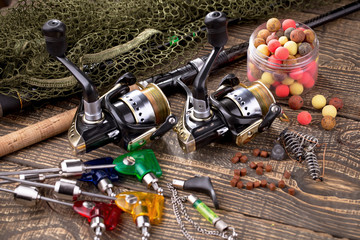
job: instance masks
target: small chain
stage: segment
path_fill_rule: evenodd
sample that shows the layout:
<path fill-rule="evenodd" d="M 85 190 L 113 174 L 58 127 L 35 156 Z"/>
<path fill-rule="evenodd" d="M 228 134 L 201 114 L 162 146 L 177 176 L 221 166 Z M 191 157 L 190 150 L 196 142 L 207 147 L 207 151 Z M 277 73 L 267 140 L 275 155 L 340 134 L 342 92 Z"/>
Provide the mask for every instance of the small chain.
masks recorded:
<path fill-rule="evenodd" d="M 182 232 L 186 239 L 191 240 L 195 240 L 189 233 L 186 228 L 184 223 L 182 217 L 186 220 L 199 232 L 206 235 L 219 236 L 225 239 L 227 239 L 231 240 L 236 239 L 237 234 L 235 232 L 234 228 L 230 228 L 233 232 L 230 236 L 229 234 L 228 236 L 226 231 L 222 232 L 218 231 L 210 231 L 200 227 L 200 225 L 192 220 L 189 215 L 188 216 L 187 210 L 184 204 L 187 200 L 187 198 L 185 197 L 179 197 L 177 190 L 175 189 L 171 183 L 167 183 L 167 185 L 172 194 L 171 199 L 174 214 Z"/>

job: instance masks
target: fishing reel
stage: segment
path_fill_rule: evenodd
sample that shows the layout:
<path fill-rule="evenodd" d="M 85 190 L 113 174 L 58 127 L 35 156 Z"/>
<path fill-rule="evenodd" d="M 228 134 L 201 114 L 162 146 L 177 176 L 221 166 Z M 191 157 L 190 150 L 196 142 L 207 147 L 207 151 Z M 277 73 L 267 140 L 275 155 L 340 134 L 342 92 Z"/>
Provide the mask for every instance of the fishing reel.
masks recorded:
<path fill-rule="evenodd" d="M 148 142 L 159 138 L 169 130 L 176 124 L 177 120 L 175 116 L 171 114 L 169 103 L 161 89 L 154 84 L 148 84 L 145 88 L 138 84 L 136 90 L 130 91 L 130 86 L 136 84 L 136 78 L 130 73 L 126 73 L 117 80 L 113 88 L 100 97 L 96 88 L 87 75 L 78 68 L 64 56 L 67 46 L 65 32 L 66 34 L 66 28 L 65 24 L 58 20 L 50 20 L 44 24 L 42 31 L 45 37 L 47 50 L 50 54 L 63 64 L 74 76 L 81 85 L 83 92 L 83 96 L 81 102 L 68 133 L 69 140 L 76 153 L 88 152 L 111 142 L 115 143 L 129 151 L 135 150 Z"/>
<path fill-rule="evenodd" d="M 206 87 L 206 80 L 213 64 L 226 43 L 228 39 L 227 32 L 227 19 L 224 13 L 215 11 L 208 14 L 205 18 L 205 22 L 208 34 L 208 41 L 213 47 L 213 49 L 204 65 L 194 80 L 192 91 L 184 84 L 180 80 L 178 83 L 186 93 L 187 97 L 184 111 L 179 121 L 174 129 L 177 133 L 179 142 L 182 148 L 186 152 L 190 152 L 194 151 L 198 148 L 226 135 L 231 134 L 238 146 L 249 142 L 256 134 L 267 130 L 275 119 L 282 111 L 281 107 L 276 103 L 272 94 L 265 85 L 260 82 L 255 82 L 248 87 L 239 83 L 239 79 L 232 74 L 230 74 L 223 78 L 218 89 L 209 96 Z"/>

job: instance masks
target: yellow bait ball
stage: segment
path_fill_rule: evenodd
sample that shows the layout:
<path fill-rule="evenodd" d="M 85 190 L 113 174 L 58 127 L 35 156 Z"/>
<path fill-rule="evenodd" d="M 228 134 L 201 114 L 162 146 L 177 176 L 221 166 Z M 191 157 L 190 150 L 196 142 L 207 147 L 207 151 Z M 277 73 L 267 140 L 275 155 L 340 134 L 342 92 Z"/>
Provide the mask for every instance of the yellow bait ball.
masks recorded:
<path fill-rule="evenodd" d="M 294 82 L 294 83 L 290 85 L 290 93 L 293 95 L 301 95 L 304 89 L 302 84 L 298 82 Z"/>
<path fill-rule="evenodd" d="M 317 109 L 322 109 L 326 104 L 326 98 L 322 95 L 315 95 L 312 99 L 312 106 Z"/>
<path fill-rule="evenodd" d="M 262 44 L 258 46 L 257 49 L 257 50 L 266 56 L 269 56 L 270 54 L 270 50 L 269 52 L 268 47 L 266 44 Z"/>
<path fill-rule="evenodd" d="M 278 41 L 279 41 L 282 46 L 287 42 L 288 42 L 288 38 L 285 36 L 281 36 Z"/>
<path fill-rule="evenodd" d="M 336 117 L 337 113 L 337 112 L 336 108 L 332 105 L 326 105 L 322 110 L 322 115 L 325 116 L 330 116 L 334 118 Z"/>
<path fill-rule="evenodd" d="M 284 47 L 288 49 L 290 55 L 296 55 L 297 51 L 298 48 L 297 43 L 296 43 L 293 41 L 289 41 L 285 43 L 284 46 Z"/>
<path fill-rule="evenodd" d="M 282 84 L 287 85 L 292 85 L 293 84 L 295 80 L 289 77 L 286 77 L 282 82 Z"/>
<path fill-rule="evenodd" d="M 274 83 L 275 81 L 272 76 L 272 74 L 268 72 L 264 72 L 261 77 L 261 82 L 265 84 L 266 85 L 270 85 Z"/>

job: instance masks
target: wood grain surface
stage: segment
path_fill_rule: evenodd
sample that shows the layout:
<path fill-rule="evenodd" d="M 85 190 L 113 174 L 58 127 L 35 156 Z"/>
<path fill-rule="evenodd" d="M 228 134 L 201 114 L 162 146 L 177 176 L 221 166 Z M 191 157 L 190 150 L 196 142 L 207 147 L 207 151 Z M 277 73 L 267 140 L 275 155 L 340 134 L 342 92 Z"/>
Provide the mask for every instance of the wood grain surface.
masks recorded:
<path fill-rule="evenodd" d="M 213 143 L 190 154 L 183 153 L 178 144 L 176 134 L 172 132 L 167 133 L 163 138 L 146 146 L 154 150 L 163 172 L 159 183 L 165 190 L 164 194 L 166 198 L 163 222 L 151 228 L 152 239 L 184 239 L 172 210 L 170 194 L 165 184 L 175 179 L 184 180 L 195 175 L 202 175 L 211 177 L 220 205 L 220 210 L 213 210 L 227 223 L 235 227 L 240 239 L 360 239 L 360 61 L 360 13 L 357 12 L 315 29 L 320 42 L 319 75 L 315 87 L 304 96 L 305 104 L 302 109 L 310 112 L 314 118 L 309 126 L 299 126 L 295 119 L 299 111 L 289 110 L 286 100 L 279 100 L 287 115 L 291 118 L 291 122 L 287 123 L 276 120 L 269 131 L 256 137 L 253 141 L 240 148 L 227 138 Z M 37 207 L 31 208 L 23 206 L 14 201 L 12 195 L 0 192 L 0 239 L 64 239 L 68 240 L 92 239 L 87 220 L 76 214 L 69 208 L 41 202 Z M 318 158 L 322 160 L 326 143 L 325 162 L 320 161 L 320 166 L 325 168 L 324 182 L 313 181 L 309 176 L 306 165 L 290 160 L 278 161 L 251 156 L 251 150 L 257 148 L 270 151 L 274 141 L 282 130 L 287 127 L 314 135 L 324 144 L 316 150 Z M 0 171 L 12 171 L 24 169 L 56 167 L 60 161 L 74 157 L 67 139 L 68 134 L 64 133 L 0 158 Z M 11 115 L 0 119 L 0 135 L 2 136 L 76 107 L 78 100 L 74 98 L 46 104 L 38 108 L 29 109 L 18 115 Z M 330 131 L 323 130 L 320 125 L 322 111 L 314 109 L 311 105 L 311 98 L 317 94 L 322 94 L 328 99 L 335 96 L 343 98 L 345 106 L 338 113 L 336 127 Z M 231 188 L 230 183 L 234 169 L 246 168 L 248 173 L 243 179 L 244 182 L 265 179 L 276 184 L 281 178 L 285 180 L 286 188 L 273 191 L 265 188 L 250 190 Z M 103 239 L 140 239 L 140 234 L 128 214 L 123 214 L 121 222 L 115 230 L 104 234 Z M 223 69 L 211 75 L 208 82 L 209 91 L 215 90 L 222 77 L 229 73 L 235 73 L 242 82 L 246 82 L 246 59 Z M 229 46 L 247 41 L 254 28 L 262 22 L 241 23 L 229 29 Z M 293 18 L 298 21 L 303 21 L 350 2 L 342 1 L 337 4 L 301 12 L 288 10 L 278 18 Z M 268 163 L 272 165 L 273 171 L 260 176 L 245 163 L 232 164 L 230 158 L 239 151 L 248 156 L 250 161 Z M 85 161 L 105 156 L 116 157 L 126 152 L 115 145 L 110 144 L 80 157 Z M 128 177 L 123 181 L 117 184 L 116 191 L 130 190 L 147 191 L 145 187 L 133 177 Z M 180 117 L 185 98 L 180 93 L 169 98 L 173 112 Z M 188 212 L 193 219 L 209 230 L 215 229 L 207 222 L 187 203 Z M 197 239 L 221 239 L 218 237 L 208 237 L 197 232 L 187 223 L 188 232 Z M 207 205 L 214 209 L 210 198 L 202 194 L 197 194 Z M 97 192 L 95 187 L 83 183 L 82 187 L 89 191 Z M 293 197 L 286 192 L 289 187 L 295 188 L 296 193 Z M 291 179 L 284 179 L 282 174 L 286 171 L 291 172 Z M 211 49 L 207 46 L 199 55 L 205 54 Z M 179 191 L 180 195 L 184 196 L 190 192 Z M 0 187 L 14 188 L 15 184 Z"/>

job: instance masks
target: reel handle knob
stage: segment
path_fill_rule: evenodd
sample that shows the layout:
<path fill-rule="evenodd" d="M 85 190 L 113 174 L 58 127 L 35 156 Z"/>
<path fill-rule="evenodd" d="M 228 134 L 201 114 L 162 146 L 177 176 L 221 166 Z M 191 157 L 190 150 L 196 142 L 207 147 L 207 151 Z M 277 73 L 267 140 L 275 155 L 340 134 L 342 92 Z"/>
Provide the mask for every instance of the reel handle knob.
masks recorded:
<path fill-rule="evenodd" d="M 67 48 L 66 35 L 66 25 L 59 20 L 55 19 L 53 19 L 48 21 L 44 24 L 42 28 L 42 32 L 45 38 L 46 44 L 46 46 L 48 53 L 55 57 L 63 57 Z"/>
<path fill-rule="evenodd" d="M 208 42 L 214 47 L 222 47 L 227 43 L 228 39 L 227 26 L 228 22 L 225 13 L 223 13 L 218 11 L 214 11 L 207 14 L 204 21 L 207 29 L 208 37 Z"/>

